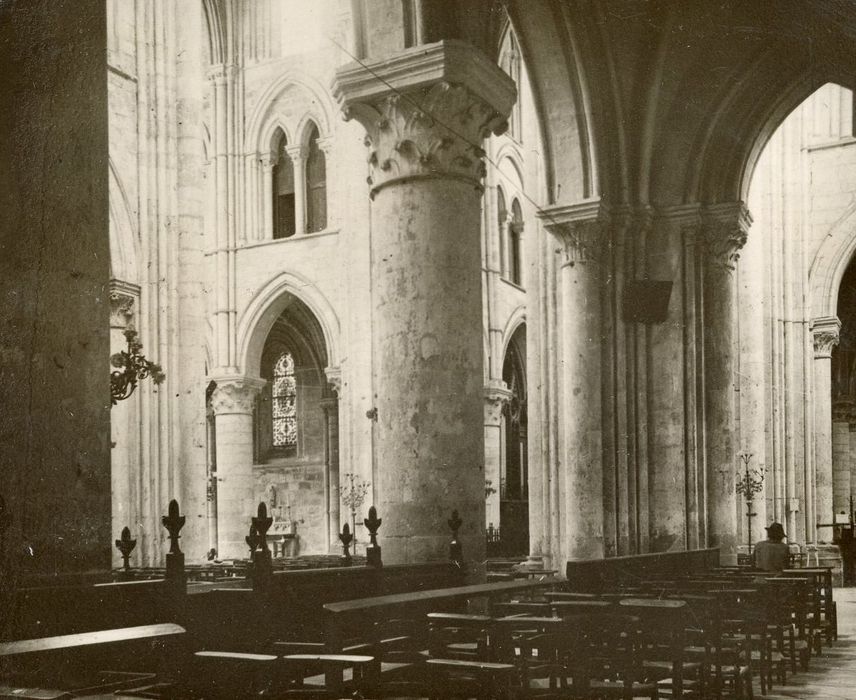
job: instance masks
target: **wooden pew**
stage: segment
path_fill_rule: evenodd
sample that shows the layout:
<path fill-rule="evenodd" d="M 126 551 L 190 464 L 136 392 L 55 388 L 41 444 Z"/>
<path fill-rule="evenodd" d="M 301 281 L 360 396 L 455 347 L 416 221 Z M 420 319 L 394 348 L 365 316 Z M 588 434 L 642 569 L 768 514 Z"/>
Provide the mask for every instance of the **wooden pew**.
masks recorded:
<path fill-rule="evenodd" d="M 184 653 L 185 629 L 177 624 L 163 623 L 19 640 L 0 643 L 0 684 L 11 688 L 37 686 L 77 692 L 81 689 L 104 685 L 104 677 L 111 678 L 114 685 L 124 676 L 124 684 L 138 684 L 142 680 L 161 672 L 172 672 L 170 662 L 180 663 Z M 105 674 L 103 669 L 120 668 L 122 673 Z"/>
<path fill-rule="evenodd" d="M 680 577 L 692 572 L 701 572 L 719 564 L 719 548 L 709 548 L 696 550 L 615 557 L 611 558 L 569 561 L 566 566 L 567 589 L 572 591 L 591 592 L 597 593 L 606 590 L 613 590 L 624 584 L 634 584 L 643 580 L 671 576 Z"/>

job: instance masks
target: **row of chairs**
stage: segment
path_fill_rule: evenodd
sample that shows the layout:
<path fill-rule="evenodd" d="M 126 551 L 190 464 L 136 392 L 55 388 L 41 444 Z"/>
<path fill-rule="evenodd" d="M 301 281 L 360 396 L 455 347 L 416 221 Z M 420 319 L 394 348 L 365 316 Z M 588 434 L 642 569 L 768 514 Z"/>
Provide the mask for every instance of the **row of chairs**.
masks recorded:
<path fill-rule="evenodd" d="M 557 589 L 524 599 L 492 603 L 486 615 L 438 611 L 416 619 L 392 619 L 375 623 L 366 643 L 358 641 L 331 655 L 323 644 L 275 643 L 264 655 L 211 651 L 197 652 L 181 697 L 363 698 L 367 700 L 386 698 L 564 700 L 574 698 L 753 698 L 756 677 L 764 695 L 776 684 L 786 685 L 789 675 L 808 668 L 811 657 L 837 638 L 837 620 L 828 570 L 791 570 L 775 576 L 754 570 L 721 568 L 692 576 L 637 581 L 591 593 Z"/>

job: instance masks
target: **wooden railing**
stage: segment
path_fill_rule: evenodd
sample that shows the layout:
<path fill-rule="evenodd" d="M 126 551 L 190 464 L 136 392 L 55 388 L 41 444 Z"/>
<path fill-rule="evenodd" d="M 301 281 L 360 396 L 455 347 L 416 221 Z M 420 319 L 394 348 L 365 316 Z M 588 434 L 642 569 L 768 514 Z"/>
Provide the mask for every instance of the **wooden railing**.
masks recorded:
<path fill-rule="evenodd" d="M 566 571 L 568 589 L 573 591 L 596 592 L 619 585 L 661 576 L 678 576 L 689 573 L 701 571 L 719 565 L 719 549 L 714 547 L 705 549 L 624 556 L 602 559 L 578 560 L 567 562 Z"/>

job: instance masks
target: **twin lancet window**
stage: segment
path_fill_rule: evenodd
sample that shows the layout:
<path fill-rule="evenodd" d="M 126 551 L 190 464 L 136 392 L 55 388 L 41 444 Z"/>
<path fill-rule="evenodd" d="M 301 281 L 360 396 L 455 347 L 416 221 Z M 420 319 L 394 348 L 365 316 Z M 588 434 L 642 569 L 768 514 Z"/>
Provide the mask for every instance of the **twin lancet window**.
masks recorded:
<path fill-rule="evenodd" d="M 274 164 L 272 173 L 273 219 L 273 239 L 289 238 L 297 233 L 310 233 L 325 230 L 327 223 L 326 156 L 319 143 L 319 132 L 316 125 L 311 123 L 304 146 L 295 148 L 288 146 L 285 135 L 280 130 L 274 140 Z"/>
<path fill-rule="evenodd" d="M 523 217 L 521 207 L 517 198 L 513 199 L 510 217 L 502 188 L 497 187 L 497 208 L 500 256 L 500 266 L 502 276 L 518 286 L 522 286 L 522 247 Z"/>

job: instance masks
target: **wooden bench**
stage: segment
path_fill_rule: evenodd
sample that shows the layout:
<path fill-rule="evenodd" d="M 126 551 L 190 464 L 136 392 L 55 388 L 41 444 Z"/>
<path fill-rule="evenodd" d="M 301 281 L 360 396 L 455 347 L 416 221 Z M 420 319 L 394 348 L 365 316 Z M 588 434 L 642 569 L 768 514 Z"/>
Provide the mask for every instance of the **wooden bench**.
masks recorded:
<path fill-rule="evenodd" d="M 153 673 L 167 669 L 172 662 L 180 662 L 185 629 L 174 623 L 155 624 L 29 639 L 0 643 L 0 674 L 6 682 L 17 684 L 31 680 L 44 687 L 57 687 L 63 689 L 84 687 L 93 683 L 101 670 L 113 668 L 128 672 Z"/>

